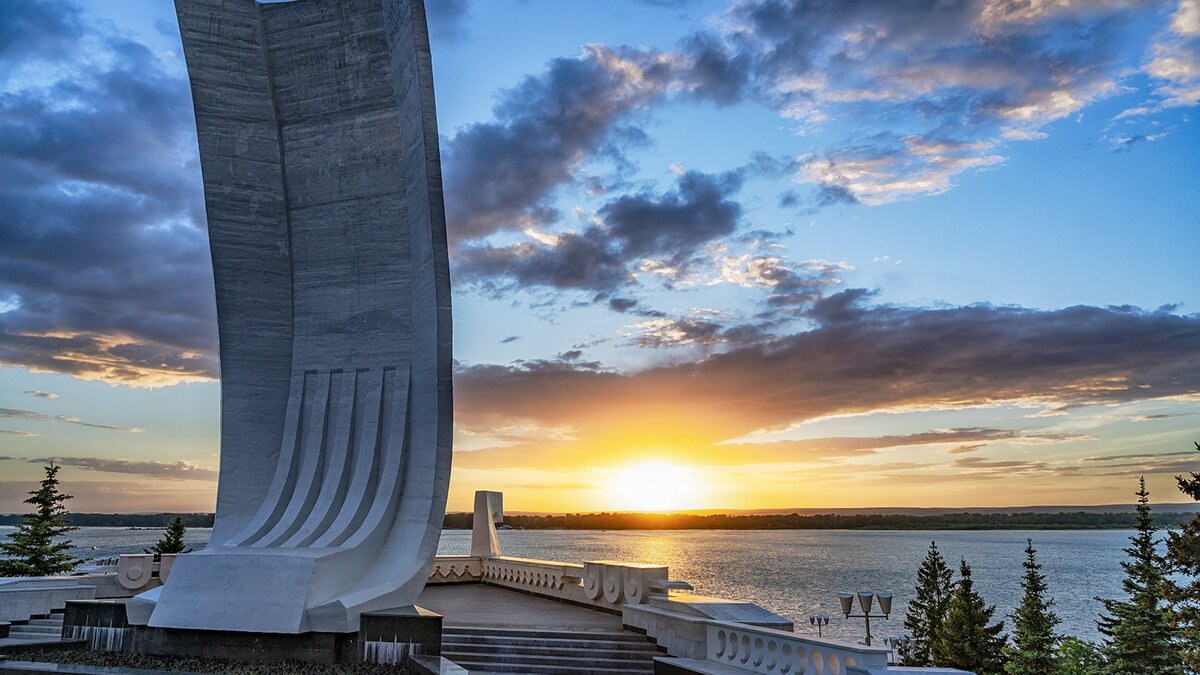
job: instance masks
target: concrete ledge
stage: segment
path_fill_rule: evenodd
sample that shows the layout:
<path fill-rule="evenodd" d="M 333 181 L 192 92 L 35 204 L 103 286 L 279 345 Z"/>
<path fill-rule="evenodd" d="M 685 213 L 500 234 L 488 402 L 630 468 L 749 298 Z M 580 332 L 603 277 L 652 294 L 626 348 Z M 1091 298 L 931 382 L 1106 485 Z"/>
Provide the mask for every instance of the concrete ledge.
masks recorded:
<path fill-rule="evenodd" d="M 408 665 L 422 675 L 470 675 L 468 670 L 443 657 L 437 656 L 414 656 L 409 659 Z"/>
<path fill-rule="evenodd" d="M 79 640 L 61 640 L 59 641 L 46 641 L 42 642 L 32 641 L 19 642 L 12 644 L 0 645 L 0 659 L 7 657 L 19 656 L 22 654 L 37 651 L 55 650 L 86 649 L 87 645 L 85 641 Z M 16 642 L 10 638 L 7 642 Z"/>
<path fill-rule="evenodd" d="M 654 675 L 746 675 L 748 671 L 734 667 L 698 659 L 667 657 L 655 657 L 654 662 Z"/>
<path fill-rule="evenodd" d="M 955 668 L 928 668 L 924 667 L 914 668 L 893 665 L 887 668 L 875 667 L 868 665 L 846 665 L 846 675 L 974 675 L 968 671 Z"/>
<path fill-rule="evenodd" d="M 28 673 L 51 673 L 73 675 L 198 675 L 187 671 L 169 671 L 91 666 L 84 665 L 0 660 L 0 675 L 24 675 Z"/>

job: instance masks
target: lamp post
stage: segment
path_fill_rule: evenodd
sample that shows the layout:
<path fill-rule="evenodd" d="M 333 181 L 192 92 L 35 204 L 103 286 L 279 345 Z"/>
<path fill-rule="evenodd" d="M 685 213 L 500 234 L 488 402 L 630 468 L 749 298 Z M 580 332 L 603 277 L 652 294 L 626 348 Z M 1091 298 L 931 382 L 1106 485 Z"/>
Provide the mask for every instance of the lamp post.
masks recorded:
<path fill-rule="evenodd" d="M 895 637 L 884 639 L 893 653 L 893 663 L 897 665 L 904 665 L 905 656 L 912 638 L 906 636 L 904 637 Z"/>
<path fill-rule="evenodd" d="M 847 593 L 839 593 L 839 600 L 842 612 L 847 618 L 865 618 L 866 636 L 865 645 L 871 646 L 870 618 L 877 618 L 888 619 L 890 614 L 892 594 L 874 594 L 867 592 L 859 592 L 857 595 L 862 614 L 852 614 L 854 595 Z M 875 615 L 871 614 L 872 605 L 874 598 L 878 599 L 880 614 Z"/>
<path fill-rule="evenodd" d="M 809 619 L 811 625 L 815 625 L 818 631 L 818 637 L 822 638 L 822 626 L 828 626 L 831 617 L 825 616 L 810 616 Z"/>

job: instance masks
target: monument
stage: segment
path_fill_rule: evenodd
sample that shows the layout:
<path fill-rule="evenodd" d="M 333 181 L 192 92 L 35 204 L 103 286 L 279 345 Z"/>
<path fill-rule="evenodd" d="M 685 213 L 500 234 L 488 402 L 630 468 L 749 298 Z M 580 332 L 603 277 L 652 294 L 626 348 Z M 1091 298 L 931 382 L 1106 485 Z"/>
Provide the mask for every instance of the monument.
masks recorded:
<path fill-rule="evenodd" d="M 309 0 L 264 4 L 249 0 L 175 0 L 194 100 L 216 290 L 221 362 L 221 460 L 216 519 L 209 547 L 176 560 L 167 584 L 130 601 L 129 622 L 159 628 L 285 633 L 356 631 L 364 612 L 412 605 L 427 580 L 444 516 L 451 458 L 451 313 L 443 200 L 428 37 L 422 0 Z"/>

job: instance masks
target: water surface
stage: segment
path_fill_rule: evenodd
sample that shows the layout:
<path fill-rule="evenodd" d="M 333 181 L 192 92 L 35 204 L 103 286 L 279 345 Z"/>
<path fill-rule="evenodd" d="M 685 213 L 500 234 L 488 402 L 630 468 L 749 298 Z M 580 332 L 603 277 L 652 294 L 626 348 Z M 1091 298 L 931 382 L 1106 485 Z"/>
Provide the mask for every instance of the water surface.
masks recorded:
<path fill-rule="evenodd" d="M 838 613 L 837 592 L 893 592 L 894 597 L 892 620 L 872 620 L 872 631 L 876 638 L 901 635 L 904 610 L 913 595 L 917 569 L 933 539 L 955 570 L 961 557 L 970 563 L 976 588 L 997 610 L 997 618 L 1010 613 L 1020 601 L 1025 542 L 1031 536 L 1062 622 L 1061 632 L 1091 640 L 1100 639 L 1094 624 L 1101 607 L 1093 596 L 1121 597 L 1123 548 L 1128 545 L 1130 530 L 1058 531 L 877 531 L 799 530 L 737 531 L 711 530 L 644 531 L 505 530 L 498 533 L 504 555 L 578 563 L 587 560 L 619 560 L 667 565 L 672 578 L 690 582 L 700 594 L 753 602 L 795 621 L 797 632 L 814 632 L 807 618 L 816 614 L 832 617 L 825 634 L 855 642 L 863 637 L 862 619 L 843 619 Z M 163 530 L 87 527 L 71 534 L 74 556 L 89 558 L 141 552 L 162 537 Z M 470 531 L 448 530 L 442 533 L 439 554 L 467 554 L 470 548 Z M 207 544 L 211 528 L 190 528 L 184 540 L 197 550 Z M 14 528 L 0 527 L 0 538 Z"/>

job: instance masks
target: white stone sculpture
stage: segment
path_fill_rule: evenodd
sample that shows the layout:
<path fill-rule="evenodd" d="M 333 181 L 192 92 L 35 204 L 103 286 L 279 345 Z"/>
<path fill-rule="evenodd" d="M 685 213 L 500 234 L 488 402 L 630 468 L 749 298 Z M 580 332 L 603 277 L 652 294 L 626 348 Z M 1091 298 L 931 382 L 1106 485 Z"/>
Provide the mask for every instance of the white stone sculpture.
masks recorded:
<path fill-rule="evenodd" d="M 222 388 L 221 464 L 216 519 L 208 548 L 176 559 L 165 587 L 131 602 L 129 616 L 147 618 L 152 627 L 284 633 L 354 631 L 362 612 L 412 605 L 429 575 L 444 515 L 451 459 L 451 316 L 444 215 L 429 46 L 422 0 L 308 0 L 261 4 L 251 0 L 175 0 L 195 106 L 217 298 Z"/>
<path fill-rule="evenodd" d="M 503 522 L 502 492 L 476 491 L 475 496 L 472 532 L 472 541 L 471 556 L 478 557 L 497 557 L 501 555 L 501 550 L 495 525 Z"/>

